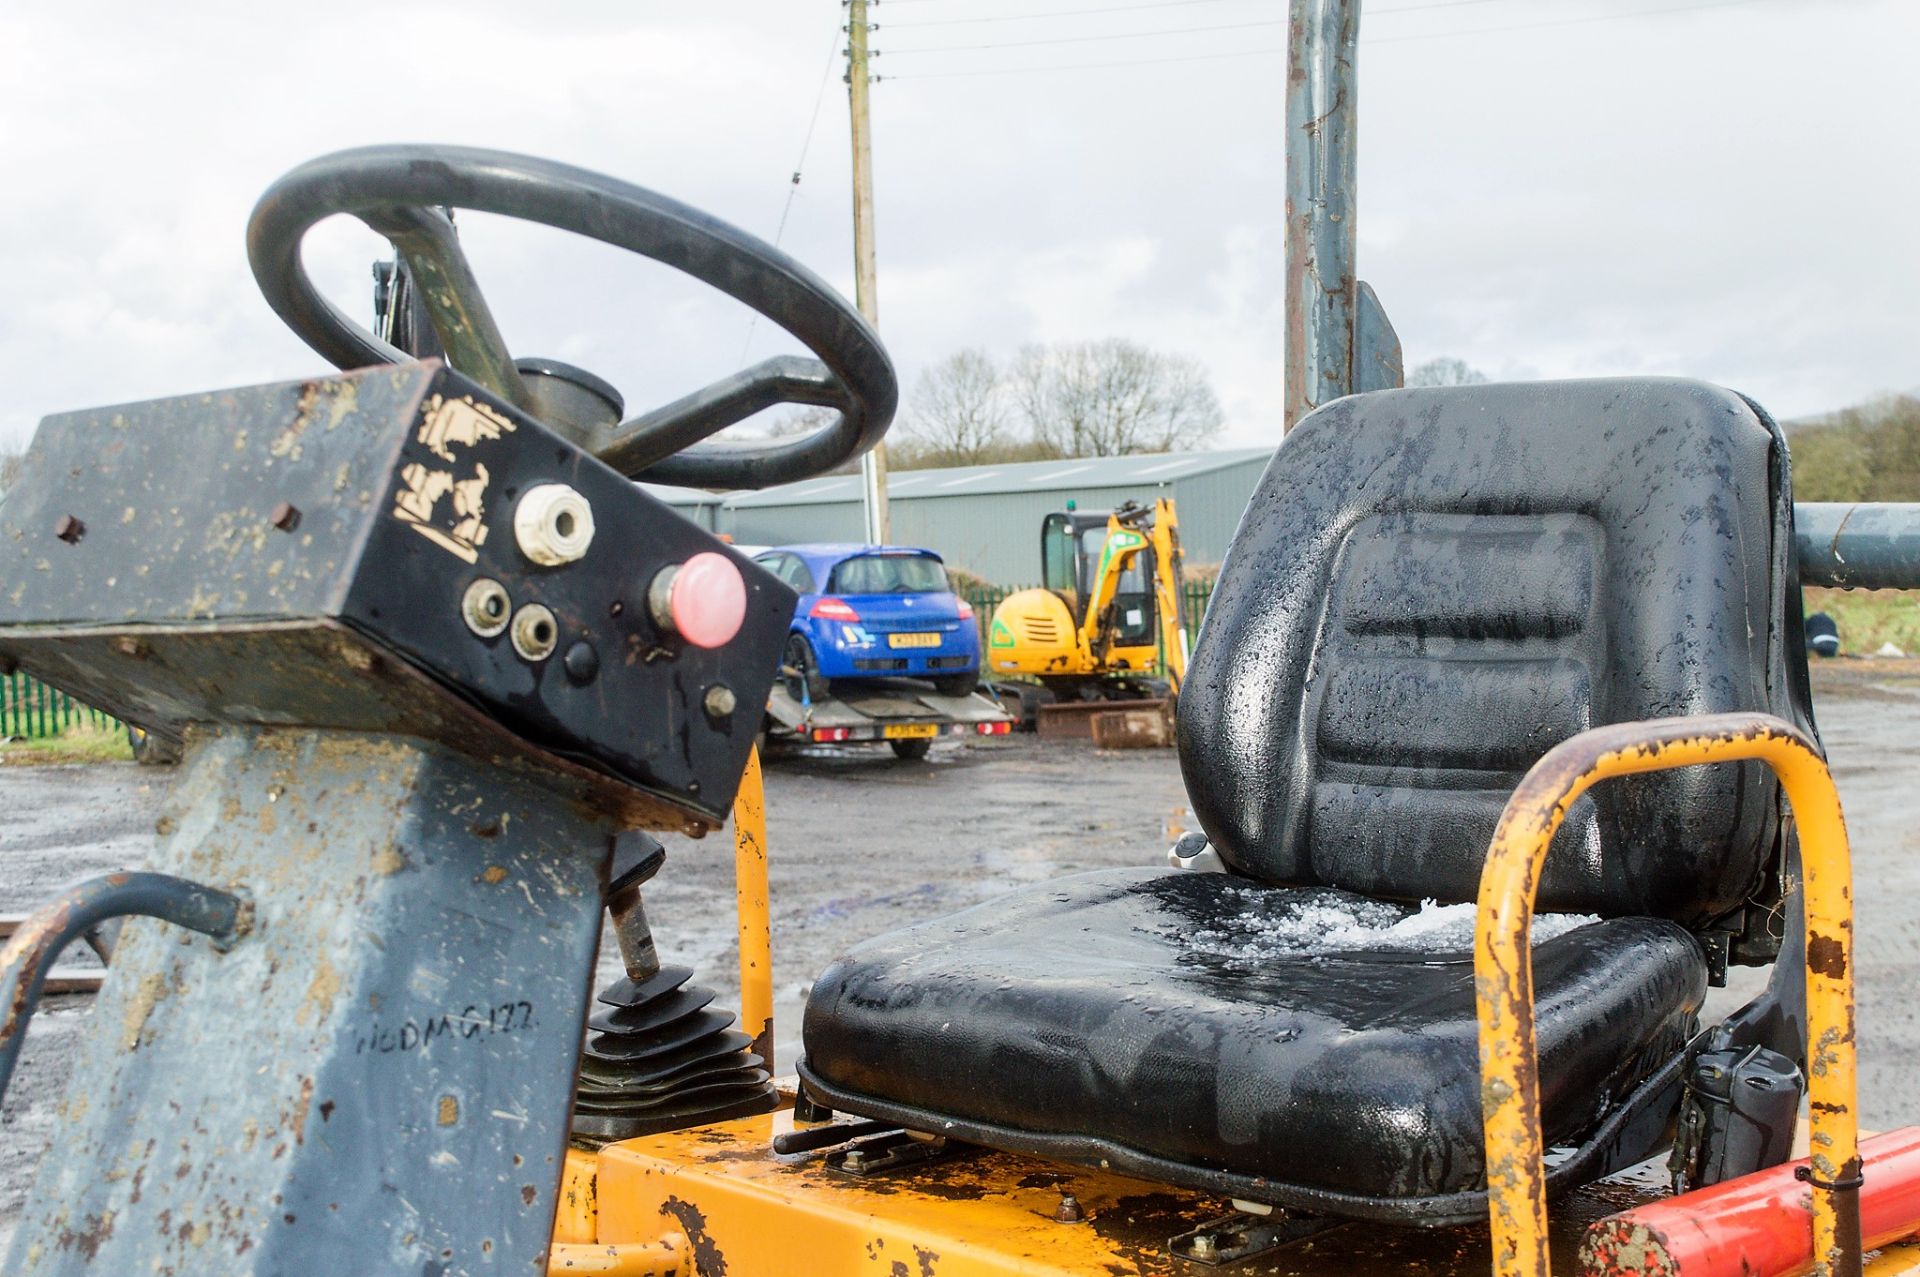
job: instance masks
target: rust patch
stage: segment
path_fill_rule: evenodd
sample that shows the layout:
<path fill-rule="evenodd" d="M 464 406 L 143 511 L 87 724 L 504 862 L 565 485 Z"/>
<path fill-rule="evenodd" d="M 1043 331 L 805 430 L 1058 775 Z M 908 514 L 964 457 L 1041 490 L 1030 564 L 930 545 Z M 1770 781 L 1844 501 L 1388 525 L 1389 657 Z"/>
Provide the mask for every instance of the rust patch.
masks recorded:
<path fill-rule="evenodd" d="M 327 956 L 322 955 L 317 963 L 314 974 L 295 1016 L 295 1023 L 304 1026 L 311 1022 L 317 1025 L 325 1021 L 341 988 L 340 975 Z"/>
<path fill-rule="evenodd" d="M 457 1123 L 459 1116 L 459 1105 L 456 1097 L 449 1095 L 443 1095 L 439 1099 L 437 1107 L 437 1121 L 440 1126 L 451 1126 Z"/>
<path fill-rule="evenodd" d="M 374 854 L 370 866 L 374 874 L 381 877 L 392 876 L 407 867 L 407 859 L 396 848 L 389 846 L 382 849 Z"/>
<path fill-rule="evenodd" d="M 507 876 L 506 868 L 496 865 L 491 865 L 480 875 L 481 881 L 490 884 L 497 884 L 505 880 Z"/>
<path fill-rule="evenodd" d="M 1846 948 L 1842 941 L 1826 935 L 1816 934 L 1809 938 L 1807 949 L 1808 968 L 1817 974 L 1836 980 L 1844 978 L 1847 971 Z"/>
<path fill-rule="evenodd" d="M 157 1002 L 167 994 L 167 981 L 160 972 L 150 972 L 141 979 L 123 1014 L 121 1042 L 122 1050 L 131 1051 L 137 1049 L 146 1024 Z"/>
<path fill-rule="evenodd" d="M 675 1197 L 669 1197 L 662 1203 L 661 1212 L 674 1218 L 686 1236 L 698 1277 L 725 1277 L 728 1270 L 726 1259 L 714 1240 L 707 1232 L 705 1216 L 698 1206 Z"/>
<path fill-rule="evenodd" d="M 314 1091 L 313 1078 L 302 1076 L 300 1094 L 289 1124 L 296 1144 L 302 1144 L 304 1140 L 304 1128 Z"/>
<path fill-rule="evenodd" d="M 88 1215 L 86 1225 L 77 1230 L 62 1228 L 56 1240 L 56 1249 L 75 1251 L 90 1262 L 95 1258 L 101 1245 L 113 1236 L 115 1212 L 109 1211 L 100 1216 Z"/>
<path fill-rule="evenodd" d="M 1601 1277 L 1677 1277 L 1678 1271 L 1668 1250 L 1666 1240 L 1658 1231 L 1626 1216 L 1596 1222 L 1587 1232 L 1579 1251 L 1579 1271 Z"/>

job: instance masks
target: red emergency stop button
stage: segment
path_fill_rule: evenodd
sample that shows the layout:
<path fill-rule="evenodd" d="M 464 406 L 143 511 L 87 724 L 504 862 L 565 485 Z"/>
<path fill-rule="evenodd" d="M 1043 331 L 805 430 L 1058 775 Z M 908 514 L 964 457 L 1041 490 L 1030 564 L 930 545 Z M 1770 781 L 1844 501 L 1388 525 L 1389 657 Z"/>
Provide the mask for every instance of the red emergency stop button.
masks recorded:
<path fill-rule="evenodd" d="M 746 585 L 737 565 L 726 555 L 712 551 L 695 554 L 682 564 L 660 570 L 649 587 L 649 606 L 656 624 L 696 646 L 715 649 L 730 641 L 739 632 L 744 620 L 746 605 Z"/>

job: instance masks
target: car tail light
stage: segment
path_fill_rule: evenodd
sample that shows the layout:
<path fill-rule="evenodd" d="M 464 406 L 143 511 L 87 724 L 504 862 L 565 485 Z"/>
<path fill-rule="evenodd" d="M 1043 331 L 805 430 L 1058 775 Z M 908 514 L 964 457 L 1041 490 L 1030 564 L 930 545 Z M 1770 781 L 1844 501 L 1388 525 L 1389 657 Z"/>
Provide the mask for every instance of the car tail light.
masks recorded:
<path fill-rule="evenodd" d="M 812 729 L 810 734 L 812 742 L 821 743 L 845 741 L 851 739 L 852 729 L 844 727 L 824 727 Z"/>
<path fill-rule="evenodd" d="M 970 620 L 974 618 L 974 610 L 968 601 L 964 599 L 957 599 L 958 618 L 964 620 Z"/>
<path fill-rule="evenodd" d="M 811 617 L 826 619 L 848 623 L 858 623 L 860 618 L 857 612 L 843 600 L 832 597 L 821 597 L 810 610 Z"/>
<path fill-rule="evenodd" d="M 981 735 L 1005 735 L 1010 733 L 1011 723 L 1007 721 L 983 722 L 975 724 L 975 731 Z"/>

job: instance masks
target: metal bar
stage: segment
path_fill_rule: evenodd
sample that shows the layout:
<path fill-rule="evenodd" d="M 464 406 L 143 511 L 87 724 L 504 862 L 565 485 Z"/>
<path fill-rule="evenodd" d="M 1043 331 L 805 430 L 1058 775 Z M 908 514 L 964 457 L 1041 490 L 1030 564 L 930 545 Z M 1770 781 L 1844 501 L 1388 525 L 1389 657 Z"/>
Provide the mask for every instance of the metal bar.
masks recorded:
<path fill-rule="evenodd" d="M 536 408 L 467 260 L 449 217 L 435 210 L 400 205 L 360 215 L 370 228 L 387 237 L 406 261 L 420 298 L 453 367 L 529 413 Z"/>
<path fill-rule="evenodd" d="M 1611 1215 L 1589 1226 L 1580 1248 L 1582 1271 L 1597 1277 L 1625 1277 L 1629 1274 L 1658 1273 L 1665 1277 L 1725 1277 L 1804 1272 L 1812 1262 L 1814 1250 L 1804 1180 L 1813 1167 L 1803 1158 Z M 1863 1245 L 1873 1250 L 1914 1234 L 1920 1223 L 1920 1127 L 1910 1126 L 1861 1141 L 1860 1154 L 1869 1177 L 1860 1194 Z"/>
<path fill-rule="evenodd" d="M 741 994 L 741 1019 L 744 1029 L 754 1036 L 753 1051 L 761 1057 L 769 1073 L 774 1073 L 773 992 L 768 870 L 766 852 L 765 807 L 762 770 L 757 748 L 750 753 L 734 803 L 734 833 L 736 856 L 736 902 Z"/>
<path fill-rule="evenodd" d="M 1356 161 L 1357 47 L 1360 19 L 1360 0 L 1291 0 L 1289 12 L 1286 173 L 1284 422 L 1288 430 L 1310 409 L 1352 392 L 1357 289 L 1354 201 Z"/>
<path fill-rule="evenodd" d="M 85 994 L 97 993 L 101 988 L 105 974 L 103 970 L 55 967 L 47 972 L 41 990 L 42 995 Z"/>
<path fill-rule="evenodd" d="M 546 1270 L 550 1277 L 560 1277 L 564 1274 L 599 1274 L 603 1277 L 677 1277 L 688 1272 L 687 1263 L 690 1247 L 684 1234 L 676 1230 L 670 1230 L 656 1241 L 643 1243 L 557 1243 L 550 1247 Z"/>
<path fill-rule="evenodd" d="M 1548 1277 L 1547 1217 L 1530 944 L 1531 917 L 1550 842 L 1572 802 L 1602 779 L 1709 763 L 1759 759 L 1773 768 L 1786 792 L 1799 833 L 1804 879 L 1815 1272 L 1820 1277 L 1859 1277 L 1861 1265 L 1853 998 L 1850 852 L 1837 790 L 1815 745 L 1795 727 L 1770 715 L 1734 713 L 1622 723 L 1583 732 L 1549 751 L 1527 774 L 1506 805 L 1490 846 L 1479 890 L 1475 945 L 1475 970 L 1490 1213 L 1495 1277 Z"/>
<path fill-rule="evenodd" d="M 876 246 L 870 112 L 870 68 L 868 0 L 849 0 L 848 13 L 847 77 L 852 151 L 853 221 L 855 256 L 855 299 L 861 313 L 873 328 L 878 329 Z M 891 540 L 886 446 L 882 440 L 861 456 L 864 535 L 870 544 L 885 544 Z"/>
<path fill-rule="evenodd" d="M 1795 504 L 1795 539 L 1801 580 L 1804 584 L 1845 588 L 1892 589 L 1920 589 L 1920 503 L 1810 503 Z"/>
<path fill-rule="evenodd" d="M 216 948 L 225 948 L 246 931 L 250 918 L 240 897 L 170 875 L 126 871 L 85 880 L 69 888 L 26 918 L 0 950 L 0 1097 L 5 1094 L 24 1039 L 24 1031 L 44 989 L 52 964 L 69 942 L 107 919 L 134 915 L 154 917 L 213 938 Z"/>

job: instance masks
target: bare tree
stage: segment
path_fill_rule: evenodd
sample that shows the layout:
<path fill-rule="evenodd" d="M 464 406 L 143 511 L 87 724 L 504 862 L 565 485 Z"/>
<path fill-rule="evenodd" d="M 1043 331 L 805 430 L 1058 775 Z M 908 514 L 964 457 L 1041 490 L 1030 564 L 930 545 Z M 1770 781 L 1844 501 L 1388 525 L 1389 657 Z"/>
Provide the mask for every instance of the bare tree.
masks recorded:
<path fill-rule="evenodd" d="M 760 432 L 762 437 L 771 439 L 788 438 L 814 433 L 833 423 L 838 417 L 838 411 L 830 407 L 803 405 L 789 405 L 779 415 L 768 420 Z"/>
<path fill-rule="evenodd" d="M 1025 349 L 1016 358 L 1010 378 L 1015 401 L 1035 441 L 1058 456 L 1108 456 L 1169 451 L 1201 445 L 1221 429 L 1223 414 L 1202 365 L 1188 357 L 1155 352 L 1123 338 Z"/>
<path fill-rule="evenodd" d="M 1406 385 L 1413 387 L 1435 387 L 1485 384 L 1489 378 L 1459 358 L 1447 356 L 1429 360 L 1415 367 L 1407 376 Z"/>
<path fill-rule="evenodd" d="M 24 463 L 24 453 L 10 447 L 0 446 L 0 495 L 4 494 L 18 478 Z"/>
<path fill-rule="evenodd" d="M 988 354 L 971 347 L 957 352 L 922 373 L 909 402 L 904 426 L 924 464 L 943 466 L 977 464 L 995 460 L 1007 449 L 1013 407 L 1000 368 Z"/>

